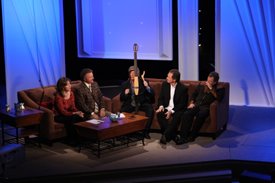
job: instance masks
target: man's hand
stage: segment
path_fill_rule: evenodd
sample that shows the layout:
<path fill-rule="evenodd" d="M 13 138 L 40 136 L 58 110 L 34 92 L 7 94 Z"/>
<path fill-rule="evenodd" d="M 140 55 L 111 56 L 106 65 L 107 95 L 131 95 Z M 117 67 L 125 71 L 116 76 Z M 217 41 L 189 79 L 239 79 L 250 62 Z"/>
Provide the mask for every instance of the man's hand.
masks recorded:
<path fill-rule="evenodd" d="M 209 83 L 206 81 L 205 83 L 207 87 L 211 90 L 212 90 L 213 86 Z"/>
<path fill-rule="evenodd" d="M 105 117 L 106 115 L 106 113 L 105 108 L 101 108 L 100 111 L 100 117 Z"/>
<path fill-rule="evenodd" d="M 169 119 L 172 115 L 172 111 L 168 111 L 164 114 L 166 115 L 166 119 Z"/>
<path fill-rule="evenodd" d="M 143 80 L 143 83 L 146 88 L 150 86 L 149 85 L 147 81 L 145 80 Z"/>
<path fill-rule="evenodd" d="M 188 108 L 187 106 L 188 109 L 196 107 L 195 106 L 195 104 L 191 103 L 192 104 L 189 104 Z"/>
<path fill-rule="evenodd" d="M 130 91 L 131 90 L 127 88 L 126 90 L 125 88 L 125 94 L 127 95 Z"/>
<path fill-rule="evenodd" d="M 94 119 L 99 119 L 99 117 L 96 113 L 92 113 L 91 118 Z"/>
<path fill-rule="evenodd" d="M 156 111 L 156 113 L 163 112 L 164 111 L 164 107 L 163 106 L 159 106 L 159 107 Z"/>

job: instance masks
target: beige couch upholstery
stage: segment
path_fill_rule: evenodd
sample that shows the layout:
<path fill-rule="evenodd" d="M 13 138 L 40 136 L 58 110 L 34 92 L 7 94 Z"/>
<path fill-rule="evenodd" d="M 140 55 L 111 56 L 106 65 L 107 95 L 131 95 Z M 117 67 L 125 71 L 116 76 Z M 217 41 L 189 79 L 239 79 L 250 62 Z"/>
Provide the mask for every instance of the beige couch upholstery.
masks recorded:
<path fill-rule="evenodd" d="M 45 112 L 41 122 L 41 127 L 40 125 L 42 139 L 44 139 L 50 142 L 51 142 L 56 139 L 62 138 L 62 137 L 66 136 L 66 132 L 63 124 L 55 122 L 54 119 L 53 105 L 54 95 L 56 91 L 55 85 L 51 85 L 53 86 L 48 86 L 44 87 L 44 95 L 42 87 L 38 88 L 28 89 L 20 91 L 17 92 L 18 100 L 20 102 L 24 102 L 25 106 L 33 108 L 40 109 Z M 103 97 L 106 107 L 106 109 L 110 111 L 111 109 L 111 99 L 106 97 Z M 81 82 L 82 81 L 72 81 L 72 89 L 74 90 Z M 41 105 L 39 105 L 39 104 L 41 100 L 42 97 L 42 100 Z"/>
<path fill-rule="evenodd" d="M 210 107 L 210 115 L 206 120 L 203 126 L 200 131 L 200 133 L 206 135 L 210 135 L 214 138 L 216 138 L 220 133 L 221 132 L 226 129 L 227 124 L 228 120 L 229 102 L 229 90 L 230 86 L 228 82 L 219 82 L 218 84 L 218 88 L 224 87 L 225 89 L 225 94 L 221 102 L 215 101 L 213 102 Z M 154 89 L 155 93 L 155 98 L 156 104 L 155 102 L 154 107 L 156 110 L 158 98 L 160 93 L 162 83 L 165 79 L 150 78 L 146 78 L 147 81 L 149 81 L 150 86 Z M 188 93 L 190 98 L 192 94 L 199 83 L 203 83 L 206 81 L 193 81 L 181 80 L 181 83 L 188 87 Z M 112 98 L 112 111 L 117 113 L 120 109 L 121 105 L 120 98 L 119 94 Z M 156 115 L 155 114 L 153 121 L 153 123 L 151 127 L 152 130 L 158 130 L 160 129 L 157 121 Z M 139 112 L 139 114 L 145 115 L 145 113 L 143 112 Z"/>

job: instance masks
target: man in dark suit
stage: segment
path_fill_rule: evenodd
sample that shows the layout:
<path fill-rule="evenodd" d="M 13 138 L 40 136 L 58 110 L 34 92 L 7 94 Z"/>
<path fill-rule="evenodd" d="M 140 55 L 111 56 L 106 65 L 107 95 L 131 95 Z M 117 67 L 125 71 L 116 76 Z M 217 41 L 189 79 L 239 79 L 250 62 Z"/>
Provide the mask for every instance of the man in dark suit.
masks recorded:
<path fill-rule="evenodd" d="M 82 83 L 76 88 L 75 93 L 75 99 L 76 107 L 84 113 L 86 118 L 91 118 L 98 119 L 106 116 L 105 105 L 103 100 L 103 96 L 101 92 L 98 84 L 94 80 L 93 70 L 92 70 L 88 68 L 85 68 L 81 71 L 80 76 Z"/>
<path fill-rule="evenodd" d="M 184 85 L 179 82 L 180 80 L 180 73 L 177 69 L 173 69 L 168 72 L 166 80 L 162 84 L 160 95 L 158 101 L 158 108 L 156 111 L 158 120 L 161 130 L 162 136 L 160 140 L 160 143 L 165 144 L 171 140 L 176 140 L 178 124 L 179 119 L 181 115 L 186 108 L 187 107 L 188 95 L 188 89 Z M 170 118 L 172 118 L 172 120 L 170 124 L 169 123 Z"/>
<path fill-rule="evenodd" d="M 137 73 L 134 72 L 135 70 L 134 66 L 130 66 L 128 70 L 129 75 L 129 79 L 122 84 L 121 89 L 120 99 L 122 103 L 121 110 L 121 112 L 133 112 L 133 111 L 137 112 L 138 110 L 143 111 L 144 111 L 146 116 L 149 118 L 146 125 L 144 132 L 144 137 L 148 139 L 150 139 L 149 133 L 154 115 L 154 110 L 152 104 L 155 102 L 154 93 L 153 89 L 151 88 L 149 84 L 144 78 L 139 76 L 139 68 L 137 68 Z M 136 95 L 134 91 L 134 78 L 137 77 L 138 81 L 138 94 Z"/>
<path fill-rule="evenodd" d="M 187 109 L 184 113 L 181 118 L 181 122 L 180 137 L 177 143 L 178 145 L 194 141 L 197 136 L 199 131 L 203 124 L 205 120 L 209 115 L 210 113 L 210 104 L 216 100 L 221 100 L 223 97 L 225 92 L 224 88 L 217 88 L 217 86 L 219 79 L 219 74 L 216 72 L 211 72 L 208 76 L 207 80 L 205 83 L 198 85 L 196 89 L 192 95 L 190 103 Z M 194 117 L 195 119 L 194 123 L 193 124 Z"/>

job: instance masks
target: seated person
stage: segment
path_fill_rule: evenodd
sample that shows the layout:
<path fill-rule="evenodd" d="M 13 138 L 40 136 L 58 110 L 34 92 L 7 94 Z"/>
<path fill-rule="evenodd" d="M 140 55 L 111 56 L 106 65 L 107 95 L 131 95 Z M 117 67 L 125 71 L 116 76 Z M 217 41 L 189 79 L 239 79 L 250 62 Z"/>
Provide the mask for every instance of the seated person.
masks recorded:
<path fill-rule="evenodd" d="M 130 66 L 128 70 L 129 75 L 129 79 L 122 84 L 121 89 L 120 99 L 122 103 L 121 110 L 119 111 L 124 112 L 137 112 L 138 110 L 143 111 L 144 111 L 147 117 L 149 118 L 146 125 L 144 132 L 144 137 L 148 139 L 150 139 L 149 133 L 154 115 L 154 110 L 152 104 L 153 102 L 154 104 L 154 93 L 153 89 L 149 86 L 149 84 L 144 78 L 139 76 L 139 70 L 137 67 L 137 76 L 136 76 L 138 80 L 138 94 L 136 95 L 134 91 L 134 86 L 135 70 L 134 66 Z"/>
<path fill-rule="evenodd" d="M 165 144 L 171 140 L 176 140 L 174 139 L 178 136 L 177 135 L 178 122 L 182 113 L 186 108 L 188 99 L 188 89 L 184 85 L 180 83 L 180 72 L 176 69 L 172 69 L 168 72 L 166 80 L 162 84 L 160 95 L 158 101 L 158 108 L 156 111 L 158 120 L 161 130 L 162 135 L 160 141 L 161 144 Z M 170 118 L 172 118 L 173 116 L 173 118 L 170 124 L 169 123 Z"/>
<path fill-rule="evenodd" d="M 67 133 L 68 141 L 72 143 L 76 142 L 77 138 L 76 131 L 73 124 L 77 122 L 84 121 L 84 114 L 75 107 L 75 99 L 74 94 L 71 90 L 71 83 L 70 79 L 65 77 L 61 77 L 57 82 L 56 88 L 57 92 L 55 96 L 54 102 L 55 112 L 55 121 L 58 122 L 63 123 L 66 129 Z"/>
<path fill-rule="evenodd" d="M 91 118 L 98 119 L 106 116 L 105 105 L 103 100 L 103 96 L 101 92 L 98 84 L 94 80 L 93 70 L 92 70 L 88 68 L 85 68 L 81 71 L 80 76 L 82 83 L 76 88 L 75 92 L 76 100 L 76 107 L 80 110 L 85 114 L 85 118 Z"/>
<path fill-rule="evenodd" d="M 223 98 L 225 90 L 222 88 L 218 89 L 217 86 L 219 79 L 219 74 L 216 72 L 211 72 L 208 76 L 207 81 L 202 85 L 198 85 L 196 89 L 192 95 L 190 103 L 186 110 L 183 114 L 181 118 L 181 122 L 180 137 L 177 143 L 178 145 L 194 141 L 197 136 L 199 131 L 203 124 L 205 120 L 210 114 L 210 104 L 216 100 L 220 100 L 219 101 Z M 195 119 L 194 123 L 193 124 L 194 117 Z"/>

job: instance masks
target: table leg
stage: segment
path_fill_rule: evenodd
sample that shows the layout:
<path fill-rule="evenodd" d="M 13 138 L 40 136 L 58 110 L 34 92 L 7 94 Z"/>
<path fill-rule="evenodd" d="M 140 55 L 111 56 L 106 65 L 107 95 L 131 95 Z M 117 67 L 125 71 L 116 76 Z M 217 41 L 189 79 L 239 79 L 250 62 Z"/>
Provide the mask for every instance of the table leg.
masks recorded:
<path fill-rule="evenodd" d="M 1 121 L 2 135 L 2 145 L 6 144 L 5 143 L 5 139 L 4 130 L 4 123 L 5 122 Z"/>
<path fill-rule="evenodd" d="M 97 145 L 98 143 L 97 152 L 98 158 L 100 158 L 100 140 L 98 140 L 98 141 Z"/>
<path fill-rule="evenodd" d="M 19 137 L 18 132 L 18 128 L 16 128 L 16 143 L 19 144 Z"/>
<path fill-rule="evenodd" d="M 142 137 L 142 142 L 143 146 L 145 146 L 144 139 L 144 137 Z"/>
<path fill-rule="evenodd" d="M 41 145 L 40 129 L 40 123 L 38 126 L 38 140 L 39 148 L 43 147 Z"/>

